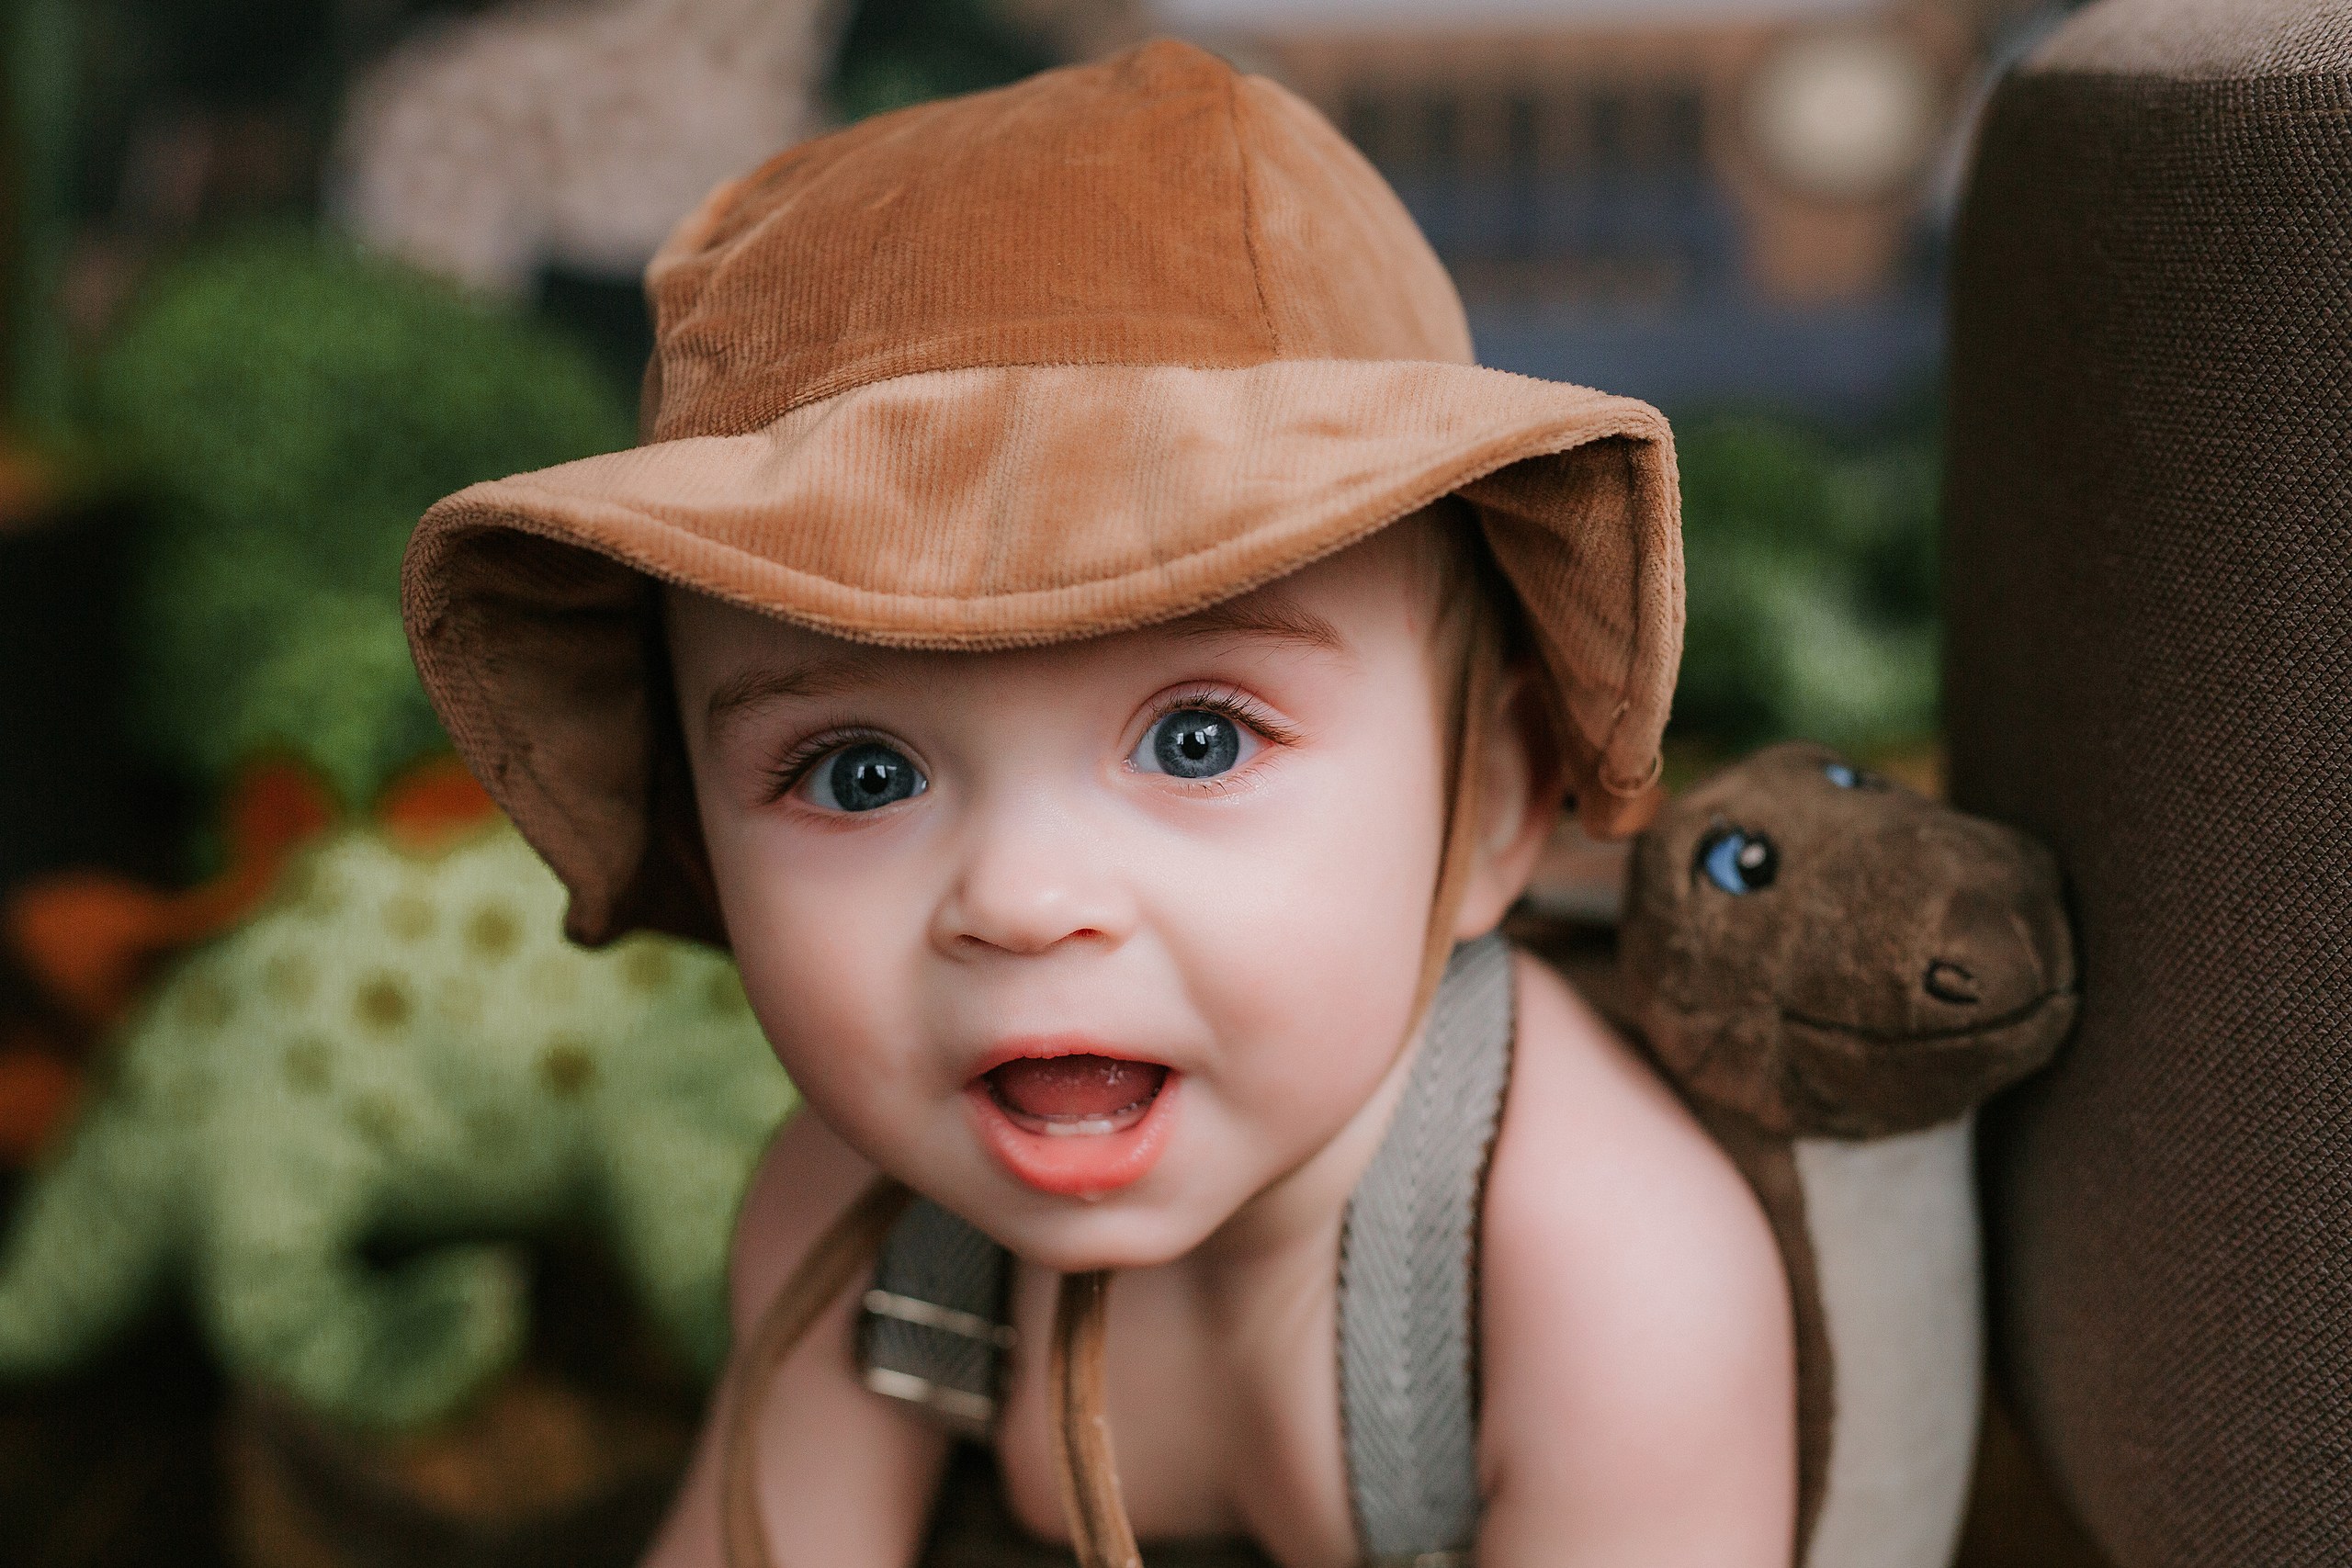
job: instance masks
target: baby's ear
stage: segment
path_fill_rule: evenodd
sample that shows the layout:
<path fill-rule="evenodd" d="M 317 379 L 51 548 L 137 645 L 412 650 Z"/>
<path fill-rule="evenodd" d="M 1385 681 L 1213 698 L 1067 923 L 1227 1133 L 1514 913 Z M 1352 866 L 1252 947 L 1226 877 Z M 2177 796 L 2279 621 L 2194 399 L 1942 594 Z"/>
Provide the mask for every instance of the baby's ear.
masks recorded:
<path fill-rule="evenodd" d="M 1493 930 L 1525 889 L 1561 813 L 1566 781 L 1544 684 L 1533 671 L 1521 664 L 1506 671 L 1498 689 L 1495 708 L 1480 729 L 1483 739 L 1476 773 L 1476 829 L 1469 844 L 1474 862 L 1466 870 L 1464 895 L 1455 922 L 1454 941 L 1468 941 Z"/>

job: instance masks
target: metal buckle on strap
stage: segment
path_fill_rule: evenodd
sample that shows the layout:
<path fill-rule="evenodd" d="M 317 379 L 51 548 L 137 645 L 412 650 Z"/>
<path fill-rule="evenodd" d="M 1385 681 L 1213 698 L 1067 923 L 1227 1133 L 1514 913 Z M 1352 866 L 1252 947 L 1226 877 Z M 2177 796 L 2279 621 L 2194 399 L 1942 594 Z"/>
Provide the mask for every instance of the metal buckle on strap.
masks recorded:
<path fill-rule="evenodd" d="M 975 1436 L 985 1436 L 994 1420 L 998 1402 L 989 1397 L 933 1382 L 927 1379 L 886 1367 L 875 1366 L 866 1368 L 863 1376 L 865 1386 L 876 1393 L 928 1407 Z"/>
<path fill-rule="evenodd" d="M 1012 1349 L 1018 1339 L 1015 1330 L 1008 1325 L 995 1323 L 984 1316 L 876 1288 L 866 1291 L 862 1300 L 863 1309 L 870 1314 L 981 1341 L 1000 1349 Z"/>

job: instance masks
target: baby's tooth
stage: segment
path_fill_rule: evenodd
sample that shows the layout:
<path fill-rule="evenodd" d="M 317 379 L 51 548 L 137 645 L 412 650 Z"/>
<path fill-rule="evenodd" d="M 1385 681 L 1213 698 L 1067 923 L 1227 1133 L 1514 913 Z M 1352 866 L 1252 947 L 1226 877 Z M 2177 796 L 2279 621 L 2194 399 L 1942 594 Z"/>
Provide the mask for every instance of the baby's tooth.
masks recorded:
<path fill-rule="evenodd" d="M 1081 1121 L 1072 1122 L 1048 1121 L 1044 1125 L 1044 1130 L 1048 1135 L 1058 1136 L 1091 1135 L 1109 1133 L 1116 1130 L 1114 1123 L 1107 1118 L 1090 1118 Z"/>

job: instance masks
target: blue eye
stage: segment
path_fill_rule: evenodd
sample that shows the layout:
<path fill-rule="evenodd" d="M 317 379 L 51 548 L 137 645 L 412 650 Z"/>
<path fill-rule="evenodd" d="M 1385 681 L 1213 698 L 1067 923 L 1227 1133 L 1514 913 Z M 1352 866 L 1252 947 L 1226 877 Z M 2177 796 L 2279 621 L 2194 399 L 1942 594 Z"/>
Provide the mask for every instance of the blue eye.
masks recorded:
<path fill-rule="evenodd" d="M 1736 828 L 1721 828 L 1710 833 L 1699 843 L 1695 870 L 1724 892 L 1738 897 L 1759 891 L 1772 885 L 1778 870 L 1778 852 L 1769 838 Z"/>
<path fill-rule="evenodd" d="M 820 762 L 810 773 L 807 787 L 809 802 L 823 808 L 849 812 L 863 812 L 892 805 L 924 792 L 928 782 L 911 761 L 896 749 L 881 742 L 866 741 L 850 745 Z"/>
<path fill-rule="evenodd" d="M 1886 787 L 1884 779 L 1874 773 L 1856 769 L 1841 761 L 1831 761 L 1823 765 L 1823 775 L 1835 786 L 1842 790 L 1881 790 Z"/>
<path fill-rule="evenodd" d="M 1239 723 L 1226 715 L 1205 709 L 1185 708 L 1168 713 L 1152 725 L 1131 761 L 1141 771 L 1160 773 L 1182 779 L 1206 779 L 1228 772 L 1241 761 L 1245 736 Z"/>

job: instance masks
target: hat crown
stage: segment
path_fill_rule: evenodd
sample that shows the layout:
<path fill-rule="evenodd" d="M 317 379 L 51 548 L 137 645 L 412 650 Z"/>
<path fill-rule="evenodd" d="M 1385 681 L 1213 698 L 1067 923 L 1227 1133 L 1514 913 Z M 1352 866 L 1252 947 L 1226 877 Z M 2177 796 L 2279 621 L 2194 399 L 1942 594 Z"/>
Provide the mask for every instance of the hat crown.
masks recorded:
<path fill-rule="evenodd" d="M 1459 299 L 1437 258 L 1385 182 L 1316 111 L 1284 90 L 1189 45 L 1161 39 L 1098 63 L 1054 71 L 1003 89 L 911 107 L 790 149 L 711 195 L 674 232 L 647 273 L 658 337 L 647 405 L 650 439 L 738 434 L 762 427 L 794 408 L 873 381 L 922 372 L 1021 364 L 1246 367 L 1280 359 L 1469 361 L 1470 345 Z"/>

